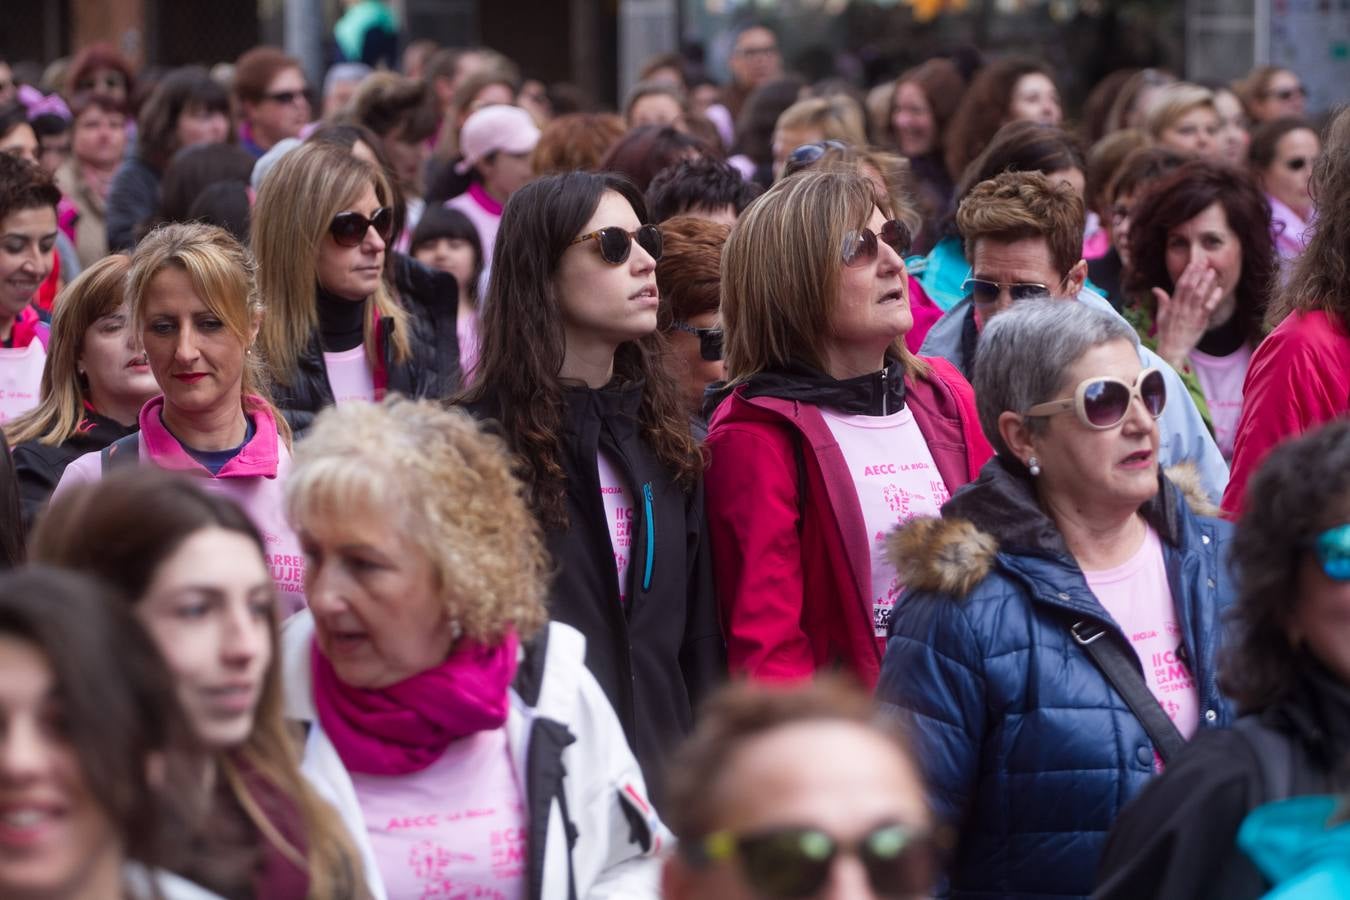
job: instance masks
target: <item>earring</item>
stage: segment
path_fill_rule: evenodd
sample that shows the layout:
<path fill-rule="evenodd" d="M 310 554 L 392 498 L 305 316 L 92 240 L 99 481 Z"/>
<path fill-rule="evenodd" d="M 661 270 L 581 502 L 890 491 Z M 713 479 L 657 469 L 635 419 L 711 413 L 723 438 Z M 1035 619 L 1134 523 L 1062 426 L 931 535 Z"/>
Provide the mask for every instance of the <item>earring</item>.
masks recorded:
<path fill-rule="evenodd" d="M 1027 466 L 1030 473 L 1033 477 L 1041 475 L 1041 468 L 1037 457 L 1032 456 L 1028 459 Z"/>

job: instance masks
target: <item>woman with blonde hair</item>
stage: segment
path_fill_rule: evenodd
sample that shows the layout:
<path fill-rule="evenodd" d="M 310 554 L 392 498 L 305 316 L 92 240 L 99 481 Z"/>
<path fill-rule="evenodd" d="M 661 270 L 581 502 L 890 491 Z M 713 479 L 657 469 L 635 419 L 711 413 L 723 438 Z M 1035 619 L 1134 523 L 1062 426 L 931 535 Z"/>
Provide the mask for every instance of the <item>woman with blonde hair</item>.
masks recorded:
<path fill-rule="evenodd" d="M 30 527 L 54 490 L 68 464 L 85 453 L 97 451 L 135 431 L 142 406 L 160 392 L 132 327 L 130 303 L 125 296 L 125 278 L 130 266 L 129 256 L 114 254 L 99 261 L 85 271 L 64 290 L 55 306 L 37 407 L 5 424 L 4 433 L 11 445 L 26 526 Z"/>
<path fill-rule="evenodd" d="M 852 147 L 863 147 L 867 144 L 865 116 L 859 104 L 850 97 L 837 95 L 826 98 L 813 98 L 799 101 L 786 109 L 779 117 L 775 126 L 772 143 L 774 179 L 781 178 L 789 156 L 801 145 L 833 141 Z"/>
<path fill-rule="evenodd" d="M 354 900 L 363 896 L 359 860 L 339 819 L 301 775 L 296 744 L 284 718 L 278 619 L 264 540 L 242 509 L 226 497 L 200 489 L 194 479 L 138 468 L 62 492 L 33 535 L 33 561 L 94 575 L 111 587 L 149 633 L 168 666 L 171 685 L 188 723 L 187 770 L 195 775 L 195 789 L 177 799 L 179 816 L 188 815 L 178 872 L 225 897 L 264 900 Z"/>
<path fill-rule="evenodd" d="M 440 398 L 452 392 L 459 379 L 452 280 L 400 255 L 391 261 L 388 245 L 394 235 L 394 191 L 383 172 L 335 146 L 314 142 L 299 147 L 281 159 L 263 181 L 253 213 L 251 241 L 258 266 L 258 291 L 266 299 L 268 314 L 261 324 L 259 348 L 275 392 L 276 402 L 296 433 L 302 435 L 321 408 L 357 400 L 376 401 L 389 392 Z M 401 302 L 391 287 L 391 280 L 414 285 Z M 422 281 L 439 289 L 421 289 Z"/>
<path fill-rule="evenodd" d="M 262 305 L 254 288 L 253 263 L 248 251 L 221 228 L 193 223 L 161 226 L 142 240 L 132 258 L 127 283 L 133 326 L 162 395 L 145 404 L 138 415 L 139 431 L 69 464 L 53 496 L 84 482 L 100 480 L 109 471 L 142 464 L 194 476 L 204 488 L 226 494 L 242 505 L 264 538 L 282 614 L 288 614 L 303 606 L 304 559 L 296 538 L 285 519 L 281 495 L 290 466 L 290 430 L 267 396 L 263 368 L 253 347 L 262 319 Z"/>
<path fill-rule="evenodd" d="M 1221 154 L 1219 139 L 1221 123 L 1211 90 L 1185 81 L 1162 86 L 1156 93 L 1145 112 L 1144 127 L 1151 138 L 1160 146 L 1191 157 L 1216 158 Z"/>
<path fill-rule="evenodd" d="M 304 774 L 335 806 L 360 850 L 371 897 L 407 898 L 437 895 L 511 897 L 533 900 L 604 897 L 656 900 L 660 851 L 670 839 L 652 807 L 615 713 L 585 665 L 586 640 L 569 626 L 545 623 L 550 563 L 504 442 L 481 432 L 469 415 L 425 401 L 391 398 L 380 404 L 354 404 L 325 411 L 299 450 L 287 506 L 310 559 L 310 608 L 285 625 L 282 641 L 287 716 L 306 727 Z"/>
<path fill-rule="evenodd" d="M 729 383 L 709 426 L 707 503 L 717 589 L 732 670 L 765 680 L 797 680 L 838 664 L 869 686 L 876 684 L 891 610 L 904 587 L 883 554 L 882 540 L 895 524 L 924 513 L 935 514 L 951 493 L 974 478 L 991 452 L 979 429 L 971 386 L 943 359 L 920 359 L 906 349 L 903 338 L 913 325 L 904 260 L 908 229 L 883 213 L 871 181 L 860 173 L 825 169 L 787 177 L 746 210 L 723 251 L 722 314 Z"/>

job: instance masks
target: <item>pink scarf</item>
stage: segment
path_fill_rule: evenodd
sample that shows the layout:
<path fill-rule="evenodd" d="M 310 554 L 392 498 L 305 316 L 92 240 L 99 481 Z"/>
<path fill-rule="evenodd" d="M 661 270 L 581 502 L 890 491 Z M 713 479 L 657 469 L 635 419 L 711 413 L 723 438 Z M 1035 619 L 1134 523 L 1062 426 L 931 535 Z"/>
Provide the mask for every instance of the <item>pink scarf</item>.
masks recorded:
<path fill-rule="evenodd" d="M 349 686 L 339 680 L 334 669 L 315 642 L 311 654 L 314 694 L 319 721 L 350 772 L 377 775 L 402 775 L 420 771 L 438 760 L 453 740 L 504 725 L 509 709 L 509 690 L 517 665 L 517 639 L 512 633 L 494 648 L 467 642 L 440 665 L 384 689 L 370 690 Z"/>

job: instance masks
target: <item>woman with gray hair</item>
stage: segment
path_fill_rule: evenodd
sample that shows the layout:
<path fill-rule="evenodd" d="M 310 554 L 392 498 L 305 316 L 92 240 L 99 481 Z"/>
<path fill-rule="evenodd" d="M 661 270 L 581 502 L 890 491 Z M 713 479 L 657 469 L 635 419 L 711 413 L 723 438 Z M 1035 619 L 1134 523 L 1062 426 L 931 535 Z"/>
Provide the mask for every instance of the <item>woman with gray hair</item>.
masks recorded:
<path fill-rule="evenodd" d="M 881 698 L 909 713 L 937 815 L 960 835 L 950 876 L 951 896 L 1087 896 L 1113 818 L 1198 728 L 1228 725 L 1230 708 L 1215 686 L 1221 611 L 1233 593 L 1223 561 L 1232 526 L 1188 509 L 1202 494 L 1192 473 L 1177 482 L 1159 472 L 1157 419 L 1168 399 L 1160 372 L 1142 367 L 1126 323 L 1082 304 L 1027 300 L 990 321 L 983 333 L 973 376 L 980 424 L 998 455 L 933 518 L 912 520 L 892 534 L 889 550 L 908 591 L 896 604 L 878 691 Z"/>

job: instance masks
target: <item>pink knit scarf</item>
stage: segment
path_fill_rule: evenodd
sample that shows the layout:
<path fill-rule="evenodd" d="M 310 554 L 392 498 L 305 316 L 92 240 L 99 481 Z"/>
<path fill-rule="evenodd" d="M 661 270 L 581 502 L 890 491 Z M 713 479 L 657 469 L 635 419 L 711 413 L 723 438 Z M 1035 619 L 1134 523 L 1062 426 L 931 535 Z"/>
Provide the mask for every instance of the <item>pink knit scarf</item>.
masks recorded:
<path fill-rule="evenodd" d="M 379 775 L 401 775 L 420 771 L 439 759 L 451 742 L 462 737 L 503 726 L 509 710 L 509 690 L 517 665 L 517 638 L 512 633 L 493 648 L 466 642 L 439 666 L 383 689 L 369 690 L 343 684 L 315 642 L 311 650 L 314 696 L 319 720 L 349 772 Z"/>

